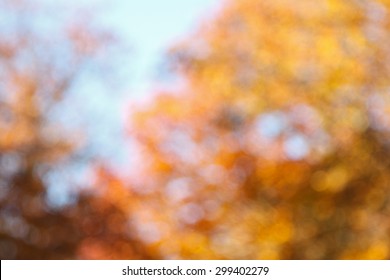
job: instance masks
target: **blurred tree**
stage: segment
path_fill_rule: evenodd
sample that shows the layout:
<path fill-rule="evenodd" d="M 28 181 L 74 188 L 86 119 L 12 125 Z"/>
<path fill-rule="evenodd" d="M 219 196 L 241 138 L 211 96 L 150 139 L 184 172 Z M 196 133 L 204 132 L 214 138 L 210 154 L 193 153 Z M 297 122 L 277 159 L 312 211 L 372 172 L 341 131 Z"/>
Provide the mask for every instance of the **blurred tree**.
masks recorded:
<path fill-rule="evenodd" d="M 98 193 L 84 191 L 77 198 L 78 186 L 73 186 L 74 196 L 67 199 L 63 205 L 58 205 L 49 199 L 65 199 L 60 193 L 49 198 L 49 189 L 53 184 L 61 187 L 68 178 L 52 175 L 63 170 L 68 164 L 75 165 L 81 161 L 83 156 L 83 135 L 74 128 L 71 123 L 61 122 L 57 115 L 62 110 L 68 95 L 78 87 L 73 87 L 85 70 L 95 70 L 108 47 L 116 43 L 112 34 L 93 25 L 88 16 L 88 22 L 56 11 L 54 21 L 50 7 L 40 6 L 40 1 L 14 1 L 0 0 L 0 259 L 11 259 L 139 258 L 142 253 L 131 241 L 126 213 Z"/>
<path fill-rule="evenodd" d="M 390 151 L 389 147 L 390 71 L 390 2 L 383 0 L 328 0 L 324 1 L 258 0 L 229 1 L 218 17 L 185 42 L 172 50 L 170 57 L 172 68 L 182 80 L 184 86 L 180 93 L 161 92 L 152 102 L 131 114 L 129 130 L 138 148 L 140 160 L 132 177 L 123 181 L 123 185 L 132 185 L 133 196 L 129 207 L 125 202 L 123 208 L 130 213 L 139 238 L 147 247 L 150 254 L 159 258 L 213 259 L 390 259 Z"/>

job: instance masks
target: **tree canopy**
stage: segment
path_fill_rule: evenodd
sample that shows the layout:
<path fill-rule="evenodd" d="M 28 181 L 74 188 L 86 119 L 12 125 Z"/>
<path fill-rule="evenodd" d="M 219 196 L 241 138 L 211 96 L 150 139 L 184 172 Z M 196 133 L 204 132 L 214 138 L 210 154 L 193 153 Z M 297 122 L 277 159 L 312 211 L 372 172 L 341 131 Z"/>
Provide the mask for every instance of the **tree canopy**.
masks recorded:
<path fill-rule="evenodd" d="M 141 156 L 138 173 L 128 182 L 140 199 L 133 198 L 130 212 L 140 236 L 151 252 L 162 258 L 213 259 L 382 259 L 390 257 L 389 144 L 389 45 L 389 1 L 337 1 L 241 0 L 228 1 L 218 16 L 203 26 L 196 34 L 172 49 L 169 56 L 172 68 L 184 85 L 179 93 L 162 92 L 148 105 L 138 109 L 130 116 L 129 134 L 136 139 Z"/>
<path fill-rule="evenodd" d="M 231 0 L 225 2 L 218 14 L 207 21 L 193 34 L 173 47 L 167 54 L 168 68 L 179 83 L 174 90 L 159 90 L 149 102 L 132 108 L 128 115 L 128 140 L 132 147 L 132 163 L 121 177 L 104 162 L 90 161 L 94 174 L 94 188 L 77 193 L 69 205 L 57 208 L 48 203 L 48 176 L 79 155 L 81 135 L 54 120 L 52 112 L 69 92 L 84 62 L 94 58 L 111 42 L 110 35 L 92 26 L 67 21 L 53 32 L 34 32 L 33 25 L 17 20 L 16 30 L 0 24 L 0 258 L 51 259 L 74 258 L 89 259 L 390 259 L 390 115 L 390 1 L 384 0 L 272 0 Z M 16 1 L 2 0 L 0 5 L 21 12 Z M 38 28 L 47 27 L 43 22 L 37 21 Z"/>
<path fill-rule="evenodd" d="M 40 5 L 40 1 L 12 1 L 0 0 L 0 259 L 40 259 L 115 258 L 133 258 L 138 256 L 136 245 L 132 243 L 127 233 L 127 214 L 110 202 L 92 192 L 80 191 L 86 186 L 77 186 L 65 169 L 76 168 L 85 160 L 85 132 L 67 121 L 62 121 L 58 115 L 64 116 L 65 104 L 70 94 L 76 94 L 79 77 L 88 71 L 98 69 L 106 71 L 99 61 L 108 48 L 116 42 L 114 35 L 107 31 L 94 25 L 90 17 L 88 22 L 79 18 L 80 14 L 57 12 L 54 19 L 48 6 Z M 64 198 L 66 181 L 71 182 L 69 198 Z M 57 205 L 52 198 L 69 201 L 63 205 Z M 60 194 L 50 195 L 53 187 L 60 190 Z M 73 111 L 74 116 L 83 113 Z M 110 226 L 115 220 L 116 226 Z"/>

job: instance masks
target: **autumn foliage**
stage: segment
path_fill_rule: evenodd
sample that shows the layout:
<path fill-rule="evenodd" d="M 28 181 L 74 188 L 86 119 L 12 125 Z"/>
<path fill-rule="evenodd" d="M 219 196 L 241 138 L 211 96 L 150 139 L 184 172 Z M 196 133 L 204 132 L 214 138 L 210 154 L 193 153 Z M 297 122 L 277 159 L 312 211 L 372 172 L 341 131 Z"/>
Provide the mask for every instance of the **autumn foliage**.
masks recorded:
<path fill-rule="evenodd" d="M 54 100 L 54 91 L 46 85 L 62 85 L 62 80 L 54 80 L 42 72 L 16 71 L 6 65 L 16 62 L 15 56 L 23 44 L 18 42 L 11 46 L 0 37 L 0 75 L 7 74 L 0 85 L 0 183 L 2 187 L 0 195 L 0 254 L 2 258 L 181 259 L 390 259 L 390 91 L 390 0 L 300 0 L 231 0 L 225 2 L 217 16 L 202 25 L 195 34 L 172 48 L 167 57 L 171 72 L 180 82 L 175 91 L 160 90 L 149 103 L 130 108 L 128 122 L 128 138 L 134 152 L 131 166 L 120 175 L 101 164 L 91 163 L 95 168 L 94 186 L 89 193 L 81 193 L 72 204 L 60 209 L 51 209 L 44 200 L 47 186 L 41 173 L 60 167 L 61 158 L 72 158 L 76 145 L 67 137 L 61 137 L 53 144 L 47 134 L 46 113 L 33 100 Z M 71 37 L 66 39 L 75 57 L 87 55 L 77 48 L 78 41 Z M 11 170 L 2 163 L 11 161 L 16 157 L 23 163 Z M 36 45 L 36 39 L 29 39 L 23 43 Z M 87 50 L 93 50 L 100 45 L 98 41 Z M 37 78 L 30 73 L 39 73 Z"/>
<path fill-rule="evenodd" d="M 116 41 L 111 34 L 75 17 L 58 12 L 54 21 L 45 8 L 39 5 L 40 1 L 12 1 L 0 0 L 0 259 L 64 259 L 135 258 L 140 257 L 135 244 L 128 235 L 127 215 L 112 202 L 105 199 L 95 192 L 80 191 L 84 187 L 77 185 L 66 170 L 86 164 L 85 144 L 82 140 L 87 136 L 81 130 L 71 123 L 61 122 L 57 112 L 64 114 L 65 104 L 71 94 L 76 94 L 79 77 L 86 73 L 86 69 L 103 69 L 98 65 L 98 61 L 107 48 Z M 53 197 L 58 200 L 65 200 L 65 205 L 53 204 Z M 64 198 L 66 192 L 60 188 L 69 188 L 70 198 Z M 60 190 L 60 194 L 50 195 L 56 188 Z M 73 115 L 80 116 L 82 112 L 73 111 Z M 118 225 L 110 226 L 114 221 Z M 58 20 L 63 16 L 66 20 Z"/>
<path fill-rule="evenodd" d="M 151 252 L 162 258 L 215 259 L 385 259 L 390 257 L 390 212 L 389 117 L 389 51 L 390 1 L 287 1 L 240 0 L 228 2 L 218 17 L 204 26 L 198 33 L 172 50 L 170 57 L 173 69 L 183 81 L 184 86 L 180 93 L 163 92 L 150 104 L 131 115 L 129 132 L 137 141 L 141 155 L 138 176 L 131 181 L 140 197 L 130 212 L 143 240 Z"/>

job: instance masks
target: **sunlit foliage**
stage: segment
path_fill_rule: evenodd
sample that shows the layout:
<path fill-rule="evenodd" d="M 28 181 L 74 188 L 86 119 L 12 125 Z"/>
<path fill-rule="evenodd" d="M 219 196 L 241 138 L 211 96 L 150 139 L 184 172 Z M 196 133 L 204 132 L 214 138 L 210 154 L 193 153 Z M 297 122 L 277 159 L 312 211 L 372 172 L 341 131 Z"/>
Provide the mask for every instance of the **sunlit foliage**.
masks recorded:
<path fill-rule="evenodd" d="M 76 169 L 83 157 L 83 135 L 58 117 L 67 95 L 74 92 L 83 69 L 94 69 L 95 61 L 113 41 L 111 35 L 82 20 L 67 19 L 50 22 L 47 10 L 43 13 L 37 1 L 0 0 L 0 258 L 5 259 L 74 259 L 180 258 L 188 259 L 390 259 L 390 145 L 389 141 L 390 79 L 390 2 L 385 0 L 272 0 L 226 0 L 218 16 L 204 23 L 198 32 L 172 49 L 168 56 L 169 64 L 180 85 L 174 92 L 161 91 L 146 105 L 131 108 L 128 129 L 132 150 L 132 163 L 122 176 L 95 162 L 91 163 L 93 187 L 87 190 L 73 182 L 74 191 L 65 203 L 56 204 L 55 199 L 64 199 L 61 193 L 50 194 L 51 190 L 60 190 L 65 177 L 55 175 L 70 163 Z"/>
<path fill-rule="evenodd" d="M 150 254 L 160 258 L 211 259 L 384 259 L 390 257 L 390 152 L 389 148 L 390 70 L 390 1 L 369 0 L 301 0 L 239 0 L 229 1 L 216 19 L 204 25 L 199 32 L 172 50 L 170 59 L 173 70 L 182 79 L 184 86 L 180 93 L 161 92 L 151 103 L 131 114 L 129 132 L 138 147 L 140 162 L 130 173 L 135 175 L 121 184 L 130 185 L 135 195 L 123 206 L 131 217 L 139 239 L 145 244 Z"/>

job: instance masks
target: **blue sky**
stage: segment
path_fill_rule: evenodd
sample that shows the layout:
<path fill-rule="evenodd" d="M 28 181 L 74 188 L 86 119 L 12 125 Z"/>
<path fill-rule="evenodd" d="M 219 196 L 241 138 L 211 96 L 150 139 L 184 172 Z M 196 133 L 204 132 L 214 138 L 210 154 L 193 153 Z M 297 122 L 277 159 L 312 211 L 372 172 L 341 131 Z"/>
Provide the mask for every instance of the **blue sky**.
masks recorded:
<path fill-rule="evenodd" d="M 126 75 L 120 90 L 109 94 L 95 89 L 93 82 L 86 86 L 88 92 L 93 92 L 93 96 L 88 97 L 86 109 L 92 123 L 98 123 L 98 125 L 91 125 L 91 132 L 95 147 L 104 147 L 100 150 L 102 156 L 115 159 L 121 157 L 125 162 L 127 157 L 120 142 L 124 127 L 120 126 L 123 121 L 121 117 L 126 116 L 124 110 L 130 101 L 141 99 L 152 91 L 158 65 L 163 60 L 164 52 L 180 39 L 188 38 L 200 25 L 202 21 L 210 17 L 212 13 L 216 11 L 222 0 L 110 0 L 84 0 L 78 2 L 78 5 L 95 5 L 99 13 L 99 20 L 119 35 L 130 48 L 129 59 L 127 63 L 118 67 L 124 67 Z"/>
<path fill-rule="evenodd" d="M 214 11 L 221 0 L 133 0 L 126 1 L 119 0 L 108 1 L 106 5 L 107 11 L 104 15 L 105 19 L 113 28 L 117 32 L 132 46 L 132 66 L 131 64 L 132 74 L 129 80 L 132 80 L 131 91 L 135 97 L 148 92 L 157 65 L 162 59 L 164 52 L 178 40 L 190 36 L 191 32 L 199 26 L 200 21 L 204 19 Z"/>

